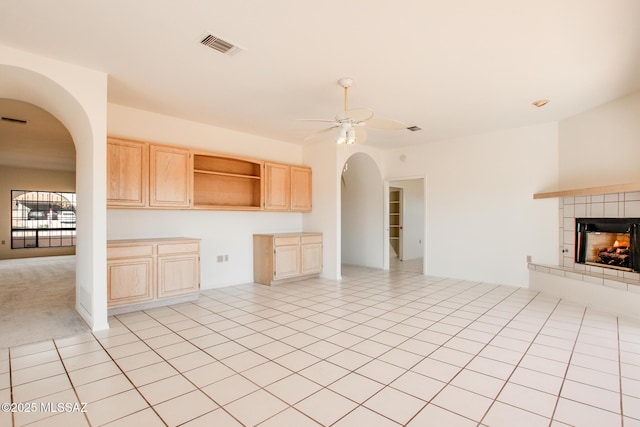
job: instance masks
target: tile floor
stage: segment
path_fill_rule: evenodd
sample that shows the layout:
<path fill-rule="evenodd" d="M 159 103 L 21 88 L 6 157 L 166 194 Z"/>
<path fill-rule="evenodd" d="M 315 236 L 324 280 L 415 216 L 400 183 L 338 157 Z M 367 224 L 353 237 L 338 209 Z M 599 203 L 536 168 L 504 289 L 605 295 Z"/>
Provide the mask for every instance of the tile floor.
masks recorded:
<path fill-rule="evenodd" d="M 468 426 L 640 426 L 640 321 L 618 317 L 519 288 L 424 276 L 411 271 L 346 267 L 342 282 L 314 279 L 280 286 L 242 285 L 203 292 L 198 302 L 111 317 L 111 329 L 0 350 L 0 402 L 28 403 L 33 412 L 0 413 L 1 426 L 101 426 L 240 426 Z M 52 412 L 62 402 L 75 411 Z"/>

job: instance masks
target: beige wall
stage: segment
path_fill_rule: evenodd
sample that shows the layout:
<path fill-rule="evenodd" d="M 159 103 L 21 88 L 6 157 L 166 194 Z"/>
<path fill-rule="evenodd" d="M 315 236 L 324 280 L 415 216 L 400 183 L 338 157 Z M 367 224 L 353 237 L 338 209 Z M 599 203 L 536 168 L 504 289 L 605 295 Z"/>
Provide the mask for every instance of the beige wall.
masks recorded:
<path fill-rule="evenodd" d="M 582 188 L 640 182 L 640 169 L 637 162 L 640 157 L 640 92 L 637 92 L 559 122 L 559 189 Z"/>
<path fill-rule="evenodd" d="M 387 151 L 386 179 L 392 180 L 410 177 L 424 176 L 426 189 L 426 234 L 425 273 L 431 275 L 519 286 L 528 286 L 527 256 L 531 256 L 536 263 L 553 264 L 557 262 L 558 240 L 558 199 L 533 200 L 533 194 L 557 183 L 557 123 L 546 124 L 511 129 Z"/>
<path fill-rule="evenodd" d="M 0 259 L 19 258 L 75 254 L 75 247 L 27 249 L 11 249 L 11 190 L 34 190 L 64 192 L 76 192 L 75 177 L 75 172 L 66 172 L 17 168 L 0 166 Z"/>

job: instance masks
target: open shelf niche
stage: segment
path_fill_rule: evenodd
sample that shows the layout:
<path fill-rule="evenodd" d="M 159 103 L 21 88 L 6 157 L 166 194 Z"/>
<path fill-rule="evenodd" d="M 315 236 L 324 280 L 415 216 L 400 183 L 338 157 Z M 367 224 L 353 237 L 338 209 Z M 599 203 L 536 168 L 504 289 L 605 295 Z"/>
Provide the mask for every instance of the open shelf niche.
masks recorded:
<path fill-rule="evenodd" d="M 263 202 L 262 179 L 263 163 L 259 161 L 206 154 L 194 154 L 193 206 L 204 208 L 257 210 L 261 209 Z"/>

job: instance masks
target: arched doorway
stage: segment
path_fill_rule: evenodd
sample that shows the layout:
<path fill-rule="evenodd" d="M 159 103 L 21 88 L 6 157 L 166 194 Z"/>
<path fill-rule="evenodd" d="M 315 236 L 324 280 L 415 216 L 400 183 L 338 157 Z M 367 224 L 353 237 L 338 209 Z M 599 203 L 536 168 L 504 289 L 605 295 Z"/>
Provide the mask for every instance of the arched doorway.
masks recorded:
<path fill-rule="evenodd" d="M 350 156 L 344 165 L 341 178 L 341 258 L 342 264 L 378 268 L 383 268 L 383 254 L 384 246 L 383 241 L 384 213 L 383 204 L 384 200 L 382 176 L 376 163 L 370 155 L 360 152 Z"/>
<path fill-rule="evenodd" d="M 76 147 L 76 174 L 78 202 L 76 280 L 76 309 L 93 330 L 108 329 L 106 298 L 106 99 L 106 75 L 0 46 L 0 97 L 27 102 L 42 108 L 57 118 L 69 131 Z"/>
<path fill-rule="evenodd" d="M 0 98 L 0 194 L 11 194 L 10 198 L 0 198 L 0 224 L 10 225 L 10 233 L 0 246 L 0 343 L 11 346 L 85 332 L 89 328 L 75 309 L 76 297 L 75 293 L 76 189 L 75 163 L 76 159 L 75 146 L 67 129 L 51 114 L 32 104 L 12 99 Z"/>

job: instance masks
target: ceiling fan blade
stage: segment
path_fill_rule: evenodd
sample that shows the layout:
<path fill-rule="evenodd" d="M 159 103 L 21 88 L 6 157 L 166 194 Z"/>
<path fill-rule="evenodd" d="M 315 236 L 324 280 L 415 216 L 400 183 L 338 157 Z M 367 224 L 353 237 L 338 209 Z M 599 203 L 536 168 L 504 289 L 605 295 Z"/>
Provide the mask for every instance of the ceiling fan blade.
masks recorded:
<path fill-rule="evenodd" d="M 374 114 L 373 111 L 367 108 L 360 108 L 356 109 L 351 109 L 344 112 L 338 113 L 336 116 L 336 121 L 342 121 L 340 120 L 350 119 L 355 122 L 359 122 L 366 121 L 372 118 Z"/>
<path fill-rule="evenodd" d="M 385 130 L 402 130 L 407 128 L 407 125 L 403 123 L 396 120 L 384 118 L 372 118 L 366 121 L 366 126 L 372 129 Z"/>
<path fill-rule="evenodd" d="M 298 121 L 318 122 L 335 123 L 335 120 L 327 119 L 295 119 Z"/>
<path fill-rule="evenodd" d="M 331 126 L 331 127 L 323 129 L 319 131 L 315 132 L 308 136 L 304 138 L 304 141 L 314 141 L 335 139 L 335 136 L 330 134 L 333 130 L 338 128 L 340 126 Z"/>
<path fill-rule="evenodd" d="M 365 143 L 367 139 L 367 133 L 365 129 L 363 128 L 358 128 L 356 131 L 356 143 L 359 144 Z"/>

